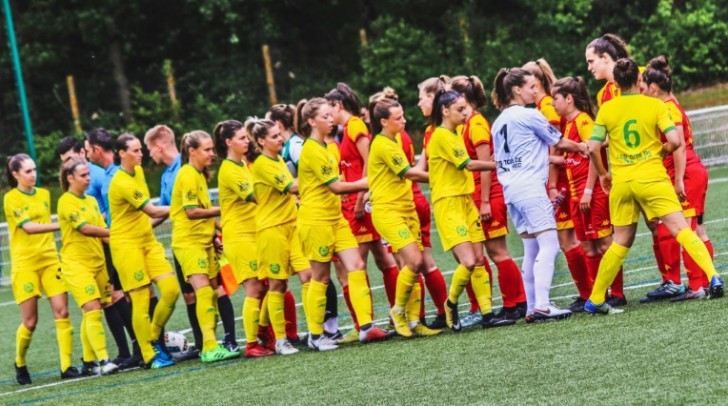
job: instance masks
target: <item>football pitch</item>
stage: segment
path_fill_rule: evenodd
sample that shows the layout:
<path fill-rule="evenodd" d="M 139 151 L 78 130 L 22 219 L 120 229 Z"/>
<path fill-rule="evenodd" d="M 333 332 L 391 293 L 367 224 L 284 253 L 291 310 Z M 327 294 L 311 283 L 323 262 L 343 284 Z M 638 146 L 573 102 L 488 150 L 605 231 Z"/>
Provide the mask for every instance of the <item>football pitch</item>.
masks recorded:
<path fill-rule="evenodd" d="M 130 370 L 110 376 L 61 381 L 59 377 L 55 327 L 46 300 L 39 303 L 39 322 L 28 355 L 28 365 L 34 384 L 20 387 L 15 381 L 13 369 L 15 334 L 20 318 L 9 287 L 0 288 L 0 342 L 5 350 L 0 353 L 0 404 L 62 404 L 85 405 L 116 404 L 474 404 L 647 404 L 725 403 L 728 398 L 726 342 L 728 298 L 712 301 L 640 304 L 638 300 L 660 283 L 650 238 L 643 224 L 625 265 L 626 313 L 609 317 L 592 317 L 579 313 L 567 321 L 527 325 L 521 320 L 515 326 L 491 330 L 474 327 L 457 334 L 448 331 L 436 337 L 410 339 L 396 338 L 382 343 L 345 345 L 338 351 L 317 354 L 304 348 L 299 355 L 248 360 L 243 358 L 204 366 L 199 360 L 187 361 L 163 370 Z M 723 199 L 728 198 L 728 168 L 711 169 L 705 223 L 715 249 L 715 263 L 719 273 L 728 274 L 728 206 Z M 569 304 L 576 292 L 562 255 L 558 258 L 551 298 L 562 307 Z M 387 323 L 387 304 L 380 275 L 370 258 L 369 265 L 378 323 Z M 456 264 L 451 255 L 443 253 L 436 233 L 432 233 L 436 261 L 449 281 Z M 181 296 L 166 331 L 185 331 L 190 328 Z M 78 332 L 81 319 L 80 311 L 71 298 L 68 304 L 75 330 L 74 362 L 80 367 L 81 345 Z M 237 315 L 237 339 L 244 338 L 240 316 L 244 292 L 241 288 L 232 298 Z M 342 297 L 339 302 L 340 327 L 345 334 L 352 325 Z M 520 240 L 513 232 L 508 236 L 509 248 L 519 264 L 522 251 Z M 116 355 L 115 344 L 107 331 L 107 343 L 111 357 Z M 300 303 L 300 284 L 292 278 L 291 288 Z M 306 332 L 305 319 L 299 307 L 299 332 Z M 427 296 L 428 321 L 432 319 L 435 309 Z M 501 305 L 494 280 L 494 308 Z"/>

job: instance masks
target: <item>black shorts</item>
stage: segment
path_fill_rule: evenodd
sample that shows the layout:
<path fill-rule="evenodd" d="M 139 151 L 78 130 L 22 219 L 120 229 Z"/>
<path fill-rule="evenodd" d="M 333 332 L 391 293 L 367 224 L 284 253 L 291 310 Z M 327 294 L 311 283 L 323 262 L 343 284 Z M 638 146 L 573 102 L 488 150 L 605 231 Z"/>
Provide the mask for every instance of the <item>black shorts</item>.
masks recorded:
<path fill-rule="evenodd" d="M 109 280 L 112 284 L 115 291 L 123 291 L 121 284 L 118 274 L 118 272 L 114 266 L 110 251 L 109 245 L 105 243 L 102 243 L 106 264 L 106 268 L 109 275 Z"/>
<path fill-rule="evenodd" d="M 185 281 L 185 278 L 180 265 L 176 257 L 173 254 L 174 261 L 174 265 L 180 288 L 183 294 L 194 293 L 194 289 L 191 284 Z"/>

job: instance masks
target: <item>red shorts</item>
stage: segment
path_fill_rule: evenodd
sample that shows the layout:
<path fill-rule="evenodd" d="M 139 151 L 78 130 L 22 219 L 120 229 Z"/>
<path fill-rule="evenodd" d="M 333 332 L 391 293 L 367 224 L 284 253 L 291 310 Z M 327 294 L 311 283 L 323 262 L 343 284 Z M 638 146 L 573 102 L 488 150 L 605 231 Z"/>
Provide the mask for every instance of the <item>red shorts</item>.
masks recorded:
<path fill-rule="evenodd" d="M 417 214 L 420 222 L 421 239 L 423 247 L 432 248 L 430 233 L 431 223 L 431 209 L 429 203 L 418 187 L 413 187 L 413 198 Z"/>
<path fill-rule="evenodd" d="M 684 178 L 686 200 L 681 203 L 685 217 L 697 217 L 704 213 L 707 188 L 708 184 L 708 173 L 705 167 L 701 164 L 693 164 L 686 167 Z"/>
<path fill-rule="evenodd" d="M 559 173 L 559 177 L 557 183 L 557 191 L 565 190 L 565 198 L 560 205 L 555 210 L 555 215 L 557 226 L 557 230 L 562 230 L 574 228 L 574 222 L 572 218 L 572 213 L 570 201 L 570 186 L 568 178 L 566 174 L 566 170 L 562 169 Z"/>
<path fill-rule="evenodd" d="M 346 203 L 342 202 L 342 213 L 344 217 L 349 223 L 351 230 L 359 244 L 375 241 L 379 241 L 380 237 L 373 225 L 371 217 L 371 213 L 365 213 L 364 217 L 361 221 L 356 219 L 354 213 L 355 201 L 351 203 Z"/>
<path fill-rule="evenodd" d="M 505 203 L 503 196 L 491 196 L 490 202 L 491 208 L 491 219 L 488 221 L 481 221 L 482 227 L 486 240 L 502 237 L 508 234 L 507 206 Z M 473 200 L 478 211 L 480 212 L 481 203 L 480 196 L 480 192 L 476 191 L 478 194 L 478 198 Z"/>
<path fill-rule="evenodd" d="M 600 187 L 596 187 L 592 196 L 591 208 L 586 214 L 579 209 L 581 196 L 577 199 L 572 199 L 570 205 L 571 213 L 575 213 L 571 217 L 577 240 L 582 241 L 588 241 L 597 240 L 605 237 L 611 235 L 613 231 L 610 219 L 609 204 L 609 197 Z"/>

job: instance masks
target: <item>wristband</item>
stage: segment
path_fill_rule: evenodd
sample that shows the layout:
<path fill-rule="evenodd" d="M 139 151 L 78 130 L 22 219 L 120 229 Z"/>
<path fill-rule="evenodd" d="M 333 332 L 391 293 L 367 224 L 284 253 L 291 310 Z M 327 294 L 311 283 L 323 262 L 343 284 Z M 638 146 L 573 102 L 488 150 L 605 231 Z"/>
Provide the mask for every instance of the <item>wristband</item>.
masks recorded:
<path fill-rule="evenodd" d="M 588 195 L 592 195 L 593 193 L 593 189 L 585 188 L 584 190 L 584 194 Z"/>

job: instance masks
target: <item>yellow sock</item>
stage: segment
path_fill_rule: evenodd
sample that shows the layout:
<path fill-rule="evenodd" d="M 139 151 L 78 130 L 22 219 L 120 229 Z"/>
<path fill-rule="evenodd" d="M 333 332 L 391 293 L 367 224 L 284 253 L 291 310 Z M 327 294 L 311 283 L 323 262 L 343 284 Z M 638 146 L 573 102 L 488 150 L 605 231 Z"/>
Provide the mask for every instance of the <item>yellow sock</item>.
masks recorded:
<path fill-rule="evenodd" d="M 160 333 L 169 319 L 176 306 L 176 302 L 180 293 L 179 283 L 175 277 L 169 276 L 155 282 L 160 292 L 160 296 L 151 321 L 150 333 L 153 338 L 159 337 Z"/>
<path fill-rule="evenodd" d="M 309 311 L 308 302 L 308 298 L 309 300 L 308 293 L 311 285 L 311 281 L 306 283 L 302 284 L 302 304 L 304 315 L 308 321 L 308 309 Z"/>
<path fill-rule="evenodd" d="M 484 265 L 475 267 L 471 276 L 471 283 L 482 315 L 492 313 L 492 305 L 491 282 Z"/>
<path fill-rule="evenodd" d="M 268 308 L 268 294 L 266 293 L 261 302 L 260 308 L 259 323 L 259 327 L 268 327 L 270 324 L 270 320 Z"/>
<path fill-rule="evenodd" d="M 417 274 L 413 272 L 406 266 L 401 268 L 397 277 L 395 295 L 395 301 L 394 306 L 395 308 L 404 310 L 407 306 L 413 286 L 417 281 Z"/>
<path fill-rule="evenodd" d="M 82 361 L 87 362 L 91 362 L 95 360 L 96 356 L 92 346 L 88 339 L 88 336 L 86 328 L 87 322 L 87 318 L 86 313 L 84 313 L 82 319 L 80 327 L 80 331 L 82 347 Z"/>
<path fill-rule="evenodd" d="M 72 364 L 73 340 L 73 328 L 71 324 L 70 318 L 67 317 L 63 319 L 55 319 L 58 345 L 59 349 L 61 372 L 66 371 Z"/>
<path fill-rule="evenodd" d="M 209 351 L 217 347 L 218 345 L 215 332 L 215 307 L 213 303 L 213 296 L 216 294 L 209 285 L 196 290 L 196 311 L 203 339 L 202 352 Z"/>
<path fill-rule="evenodd" d="M 709 281 L 717 274 L 713 262 L 705 245 L 699 237 L 689 228 L 685 228 L 679 232 L 676 239 L 695 262 L 705 273 Z"/>
<path fill-rule="evenodd" d="M 18 367 L 22 367 L 26 365 L 26 356 L 32 337 L 33 332 L 26 328 L 22 322 L 17 330 L 16 335 L 16 364 Z"/>
<path fill-rule="evenodd" d="M 458 303 L 459 298 L 465 288 L 471 277 L 471 273 L 468 269 L 461 265 L 458 265 L 453 275 L 451 282 L 448 298 L 450 302 L 454 304 Z"/>
<path fill-rule="evenodd" d="M 149 316 L 150 295 L 148 289 L 144 288 L 129 292 L 132 305 L 132 321 L 133 329 L 145 363 L 149 364 L 155 356 L 155 352 L 151 344 L 151 324 Z"/>
<path fill-rule="evenodd" d="M 243 325 L 245 332 L 247 343 L 253 343 L 257 342 L 257 338 L 260 314 L 261 312 L 261 300 L 250 297 L 246 297 L 243 306 L 242 315 L 243 313 Z"/>
<path fill-rule="evenodd" d="M 109 357 L 106 346 L 105 335 L 101 314 L 101 310 L 95 310 L 84 313 L 85 326 L 87 339 L 95 355 L 97 360 L 107 360 Z"/>
<path fill-rule="evenodd" d="M 305 302 L 304 306 L 308 305 L 308 311 L 306 314 L 306 318 L 309 330 L 309 332 L 315 336 L 323 334 L 323 325 L 326 309 L 326 304 L 327 300 L 326 296 L 327 284 L 312 280 L 309 285 L 307 302 Z"/>
<path fill-rule="evenodd" d="M 349 292 L 351 303 L 360 326 L 364 326 L 368 324 L 372 323 L 372 306 L 370 286 L 368 284 L 366 271 L 362 270 L 358 270 L 350 273 L 348 273 Z"/>
<path fill-rule="evenodd" d="M 602 304 L 605 299 L 607 289 L 611 285 L 620 269 L 630 249 L 613 242 L 604 254 L 600 263 L 597 276 L 589 299 L 595 304 Z"/>
<path fill-rule="evenodd" d="M 286 338 L 285 329 L 284 304 L 284 293 L 280 292 L 270 291 L 268 293 L 268 309 L 269 317 L 274 333 L 276 339 L 281 339 Z"/>
<path fill-rule="evenodd" d="M 412 287 L 405 309 L 406 318 L 410 322 L 410 326 L 413 327 L 412 322 L 415 326 L 419 321 L 420 316 L 421 300 L 421 295 L 422 293 L 420 285 L 418 282 L 416 277 L 415 281 Z"/>

